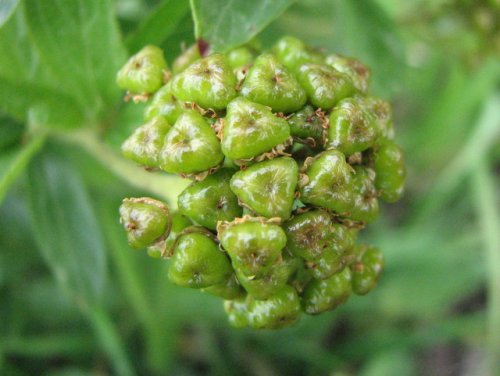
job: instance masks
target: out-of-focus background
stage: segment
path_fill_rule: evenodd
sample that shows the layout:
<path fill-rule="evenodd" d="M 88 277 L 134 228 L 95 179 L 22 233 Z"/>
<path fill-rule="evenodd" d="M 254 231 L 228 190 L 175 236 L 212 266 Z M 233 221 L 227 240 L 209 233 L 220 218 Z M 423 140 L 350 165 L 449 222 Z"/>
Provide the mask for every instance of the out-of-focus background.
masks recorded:
<path fill-rule="evenodd" d="M 500 3 L 496 0 L 302 0 L 294 1 L 183 0 L 0 0 L 0 375 L 302 375 L 363 376 L 448 375 L 495 376 L 500 374 L 500 273 L 499 165 L 500 158 L 499 27 Z M 358 58 L 373 69 L 372 93 L 393 103 L 398 142 L 404 146 L 409 173 L 406 196 L 397 204 L 384 206 L 382 218 L 366 231 L 365 239 L 383 249 L 387 265 L 379 286 L 366 297 L 355 297 L 333 312 L 316 317 L 304 317 L 296 327 L 277 331 L 236 330 L 228 326 L 220 299 L 168 283 L 165 263 L 129 248 L 116 211 L 123 197 L 149 195 L 162 199 L 173 198 L 185 183 L 162 174 L 145 173 L 119 156 L 119 143 L 141 122 L 142 107 L 124 103 L 113 77 L 128 56 L 149 42 L 163 47 L 169 62 L 195 39 L 190 5 L 199 10 L 197 25 L 199 35 L 217 34 L 223 43 L 236 43 L 263 29 L 256 39 L 265 48 L 286 33 L 316 46 Z M 250 22 L 239 22 L 238 11 Z"/>

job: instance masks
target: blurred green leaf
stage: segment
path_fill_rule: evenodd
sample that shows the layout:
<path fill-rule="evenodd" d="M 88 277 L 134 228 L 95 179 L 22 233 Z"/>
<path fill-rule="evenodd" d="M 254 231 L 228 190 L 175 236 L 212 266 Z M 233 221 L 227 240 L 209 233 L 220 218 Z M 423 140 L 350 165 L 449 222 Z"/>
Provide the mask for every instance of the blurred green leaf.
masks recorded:
<path fill-rule="evenodd" d="M 500 67 L 495 59 L 490 59 L 471 75 L 460 64 L 455 64 L 451 69 L 445 82 L 429 103 L 431 106 L 425 114 L 424 118 L 419 121 L 418 127 L 414 126 L 406 136 L 412 138 L 408 143 L 408 154 L 413 154 L 412 159 L 419 164 L 420 168 L 434 175 L 439 168 L 446 165 L 460 147 L 460 144 L 468 140 L 473 117 L 479 106 L 496 88 L 500 74 Z"/>
<path fill-rule="evenodd" d="M 0 28 L 6 20 L 11 16 L 15 9 L 18 5 L 20 0 L 3 0 L 0 4 Z"/>
<path fill-rule="evenodd" d="M 125 57 L 124 50 L 113 11 L 113 2 L 109 0 L 88 0 L 84 1 L 70 0 L 54 0 L 49 2 L 41 0 L 25 0 L 25 9 L 30 35 L 35 44 L 44 68 L 51 72 L 52 76 L 57 78 L 57 85 L 65 92 L 70 93 L 87 112 L 93 115 L 98 114 L 108 105 L 119 99 L 119 92 L 115 84 L 115 75 L 117 70 L 123 62 Z"/>
<path fill-rule="evenodd" d="M 344 0 L 333 0 L 332 4 L 333 14 L 333 27 L 337 36 L 336 41 L 340 44 L 340 48 L 350 52 L 358 59 L 373 69 L 375 92 L 388 95 L 396 89 L 396 85 L 400 83 L 405 65 L 403 58 L 403 49 L 398 30 L 393 22 L 379 5 L 371 0 L 360 1 Z"/>
<path fill-rule="evenodd" d="M 16 122 L 11 118 L 7 117 L 0 117 L 0 152 L 9 147 L 14 145 L 19 142 L 25 130 L 24 126 Z"/>
<path fill-rule="evenodd" d="M 54 128 L 74 128 L 83 125 L 83 113 L 73 98 L 62 93 L 53 90 L 47 87 L 39 86 L 33 83 L 24 83 L 4 80 L 0 76 L 0 108 L 17 120 L 27 122 L 29 118 L 35 116 L 37 120 L 38 125 Z"/>
<path fill-rule="evenodd" d="M 78 175 L 69 164 L 51 153 L 45 152 L 30 165 L 29 172 L 29 190 L 32 218 L 32 225 L 39 248 L 61 286 L 72 298 L 81 303 L 91 304 L 99 301 L 102 295 L 107 272 L 105 248 L 97 219 L 93 213 L 90 199 L 83 184 Z"/>
<path fill-rule="evenodd" d="M 490 171 L 486 159 L 482 159 L 476 167 L 473 176 L 473 191 L 475 198 L 479 220 L 479 226 L 478 230 L 481 230 L 486 255 L 485 259 L 489 276 L 488 285 L 488 335 L 486 365 L 485 370 L 487 374 L 495 375 L 500 373 L 500 250 L 500 204 L 498 195 L 499 179 L 494 177 Z"/>
<path fill-rule="evenodd" d="M 250 40 L 272 21 L 284 12 L 288 6 L 292 4 L 294 0 L 256 0 L 252 1 L 242 0 L 229 0 L 222 2 L 219 0 L 191 0 L 191 4 L 195 26 L 195 33 L 196 37 L 208 41 L 213 51 L 222 52 L 229 50 Z"/>
<path fill-rule="evenodd" d="M 7 150 L 0 154 L 0 204 L 1 204 L 9 187 L 24 170 L 33 156 L 39 151 L 43 144 L 46 136 L 36 136 L 27 143 L 18 147 Z"/>
<path fill-rule="evenodd" d="M 139 25 L 137 29 L 127 37 L 126 44 L 130 53 L 134 53 L 139 50 L 144 46 L 148 44 L 160 45 L 163 41 L 175 32 L 184 15 L 189 11 L 189 0 L 166 0 L 157 6 Z"/>

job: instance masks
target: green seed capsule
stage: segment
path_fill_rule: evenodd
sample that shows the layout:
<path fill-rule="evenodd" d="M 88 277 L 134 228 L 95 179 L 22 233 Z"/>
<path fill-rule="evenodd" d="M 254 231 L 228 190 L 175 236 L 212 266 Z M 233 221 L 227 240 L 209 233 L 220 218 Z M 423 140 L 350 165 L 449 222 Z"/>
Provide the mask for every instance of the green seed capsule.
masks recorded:
<path fill-rule="evenodd" d="M 311 270 L 312 278 L 319 279 L 326 279 L 339 272 L 342 271 L 345 266 L 343 255 L 344 254 L 335 249 L 331 249 L 326 251 L 315 259 L 306 262 L 306 267 Z"/>
<path fill-rule="evenodd" d="M 257 275 L 253 275 L 249 276 L 244 274 L 238 267 L 238 265 L 234 265 L 237 277 L 239 281 L 249 295 L 258 300 L 266 299 L 279 292 L 286 284 L 289 279 L 296 271 L 299 265 L 299 260 L 291 256 L 285 251 L 282 259 L 277 261 L 267 269 L 265 269 Z"/>
<path fill-rule="evenodd" d="M 313 279 L 305 288 L 302 298 L 302 306 L 305 313 L 313 315 L 321 313 L 335 308 L 346 301 L 349 297 L 351 293 L 351 273 L 349 268 L 345 268 L 342 272 L 335 274 L 329 278 L 321 280 Z"/>
<path fill-rule="evenodd" d="M 378 195 L 374 185 L 375 173 L 372 169 L 361 166 L 354 166 L 355 173 L 352 179 L 352 183 L 354 196 L 353 206 L 348 217 L 355 221 L 361 221 L 366 223 L 370 223 L 377 219 L 379 214 Z"/>
<path fill-rule="evenodd" d="M 310 103 L 324 110 L 328 110 L 334 107 L 337 102 L 347 97 L 354 95 L 355 88 L 347 75 L 338 71 L 328 65 L 312 64 L 308 63 L 301 66 L 298 71 L 298 80 L 306 92 Z"/>
<path fill-rule="evenodd" d="M 170 83 L 166 84 L 159 90 L 157 91 L 153 97 L 151 104 L 145 109 L 144 116 L 145 121 L 149 121 L 154 118 L 158 116 L 162 117 L 167 120 L 169 124 L 174 124 L 179 116 L 181 115 L 184 110 L 181 102 L 178 101 L 172 93 Z"/>
<path fill-rule="evenodd" d="M 195 62 L 172 79 L 172 91 L 175 96 L 183 101 L 193 102 L 205 109 L 221 110 L 225 108 L 232 99 L 237 96 L 236 89 L 237 81 L 232 69 L 224 55 L 220 54 L 213 54 L 213 55 L 203 58 Z"/>
<path fill-rule="evenodd" d="M 117 75 L 117 83 L 120 88 L 135 94 L 152 93 L 159 89 L 163 84 L 164 71 L 168 68 L 163 55 L 163 51 L 157 47 L 149 45 L 145 47 L 136 54 L 132 56 L 120 70 Z"/>
<path fill-rule="evenodd" d="M 249 66 L 253 63 L 254 59 L 254 52 L 249 48 L 244 46 L 240 47 L 231 50 L 231 51 L 227 52 L 227 56 L 229 63 L 234 70 Z"/>
<path fill-rule="evenodd" d="M 178 212 L 174 212 L 171 216 L 171 224 L 172 222 L 170 233 L 166 239 L 165 244 L 163 248 L 162 255 L 170 258 L 173 254 L 175 243 L 179 234 L 185 229 L 193 225 L 190 219 Z"/>
<path fill-rule="evenodd" d="M 265 218 L 261 221 L 238 221 L 222 224 L 218 229 L 218 237 L 222 245 L 229 255 L 235 268 L 245 275 L 250 276 L 254 276 L 270 268 L 282 255 L 282 250 L 286 244 L 286 235 L 280 226 L 269 223 L 265 223 Z"/>
<path fill-rule="evenodd" d="M 330 124 L 328 132 L 328 139 L 326 145 L 326 149 L 337 149 L 348 155 L 366 150 L 374 145 L 378 135 L 375 116 L 366 108 L 362 99 L 356 98 L 348 98 L 343 100 L 335 107 L 330 116 Z"/>
<path fill-rule="evenodd" d="M 308 105 L 291 116 L 288 120 L 291 134 L 298 142 L 307 143 L 314 147 L 319 145 L 323 145 L 324 141 L 324 132 L 328 124 L 328 120 L 323 112 L 315 110 L 312 106 Z"/>
<path fill-rule="evenodd" d="M 339 71 L 348 75 L 354 86 L 362 93 L 366 93 L 368 89 L 371 73 L 370 69 L 357 60 L 339 55 L 334 54 L 326 56 L 326 64 L 329 65 L 338 71 Z"/>
<path fill-rule="evenodd" d="M 379 139 L 394 139 L 394 132 L 392 116 L 392 112 L 391 105 L 387 102 L 381 99 L 373 97 L 367 97 L 363 98 L 364 104 L 368 110 L 374 115 L 376 120 L 374 124 L 376 126 Z"/>
<path fill-rule="evenodd" d="M 293 72 L 296 72 L 303 64 L 310 63 L 323 64 L 325 59 L 323 55 L 312 49 L 299 39 L 289 36 L 285 36 L 278 41 L 273 47 L 272 52 L 283 65 Z"/>
<path fill-rule="evenodd" d="M 224 253 L 220 251 L 217 243 L 204 233 L 195 232 L 191 232 L 179 236 L 176 242 L 168 273 L 169 279 L 174 283 L 181 286 L 193 288 L 204 288 L 215 285 L 219 285 L 226 282 L 232 276 L 232 269 L 229 260 Z"/>
<path fill-rule="evenodd" d="M 162 117 L 154 117 L 145 124 L 136 129 L 132 135 L 128 137 L 122 145 L 121 149 L 124 156 L 144 166 L 155 168 L 159 166 L 159 156 L 163 147 L 165 136 L 172 126 Z"/>
<path fill-rule="evenodd" d="M 127 232 L 128 242 L 132 247 L 137 249 L 144 248 L 158 241 L 160 238 L 168 236 L 170 230 L 171 220 L 168 208 L 162 202 L 146 197 L 134 198 L 124 199 L 120 208 L 120 221 Z"/>
<path fill-rule="evenodd" d="M 202 291 L 206 292 L 213 295 L 221 297 L 226 300 L 235 299 L 245 296 L 245 291 L 238 282 L 234 274 L 224 283 L 215 285 L 202 289 Z"/>
<path fill-rule="evenodd" d="M 248 327 L 249 323 L 248 310 L 248 306 L 246 296 L 241 298 L 232 300 L 226 300 L 224 303 L 224 309 L 228 317 L 228 320 L 231 326 L 238 328 Z"/>
<path fill-rule="evenodd" d="M 406 175 L 406 171 L 402 149 L 392 141 L 386 140 L 380 143 L 373 153 L 374 169 L 376 173 L 375 184 L 376 187 L 379 191 L 381 199 L 387 202 L 396 202 L 403 196 Z"/>
<path fill-rule="evenodd" d="M 271 160 L 257 163 L 244 170 L 236 172 L 231 179 L 230 185 L 231 189 L 243 204 L 259 215 L 269 218 L 278 217 L 284 219 L 290 218 L 294 200 L 298 177 L 298 167 L 295 161 L 289 157 L 282 157 Z"/>
<path fill-rule="evenodd" d="M 345 226 L 337 223 L 333 223 L 329 214 L 322 210 L 313 210 L 297 215 L 285 224 L 285 230 L 288 238 L 287 247 L 294 255 L 309 261 L 314 261 L 326 253 L 337 254 L 342 255 L 345 251 L 353 246 L 356 237 L 356 233 Z"/>
<path fill-rule="evenodd" d="M 197 43 L 195 43 L 189 47 L 182 52 L 174 61 L 172 65 L 173 74 L 176 75 L 183 71 L 192 64 L 201 58 L 199 47 Z"/>
<path fill-rule="evenodd" d="M 277 329 L 289 326 L 294 324 L 299 320 L 301 311 L 299 298 L 295 290 L 290 286 L 284 286 L 279 292 L 265 300 L 248 299 L 247 303 L 248 307 L 248 323 L 250 327 L 257 329 Z"/>
<path fill-rule="evenodd" d="M 242 160 L 248 160 L 267 152 L 271 152 L 273 148 L 276 148 L 286 142 L 290 136 L 290 130 L 286 120 L 276 116 L 265 106 L 250 101 L 243 98 L 237 98 L 230 103 L 227 108 L 227 115 L 223 122 L 222 135 L 222 150 L 225 156 L 235 161 Z"/>
<path fill-rule="evenodd" d="M 296 79 L 273 55 L 267 54 L 258 57 L 253 65 L 248 72 L 241 88 L 241 95 L 256 103 L 271 107 L 273 111 L 287 113 L 295 111 L 301 108 L 305 103 L 307 98 L 305 92 Z"/>
<path fill-rule="evenodd" d="M 179 211 L 192 219 L 199 224 L 211 230 L 215 230 L 218 221 L 230 221 L 242 215 L 242 209 L 238 204 L 238 200 L 235 194 L 231 191 L 229 182 L 234 170 L 222 169 L 216 173 L 207 177 L 203 181 L 194 182 L 181 193 L 178 198 L 178 203 Z"/>
<path fill-rule="evenodd" d="M 352 277 L 352 288 L 354 293 L 358 295 L 364 295 L 371 291 L 377 284 L 384 265 L 383 255 L 377 248 L 366 245 L 357 246 L 355 252 L 358 260 L 351 265 Z"/>
<path fill-rule="evenodd" d="M 340 214 L 349 212 L 352 205 L 353 195 L 351 180 L 352 176 L 351 168 L 345 160 L 344 154 L 337 150 L 329 150 L 320 154 L 313 159 L 306 161 L 306 177 L 301 179 L 300 188 L 300 198 L 302 202 L 334 211 Z"/>
<path fill-rule="evenodd" d="M 216 167 L 222 162 L 224 157 L 220 148 L 220 143 L 213 129 L 197 111 L 189 111 L 182 114 L 166 136 L 163 149 L 160 155 L 160 166 L 164 171 L 172 173 L 187 174 L 203 172 Z"/>

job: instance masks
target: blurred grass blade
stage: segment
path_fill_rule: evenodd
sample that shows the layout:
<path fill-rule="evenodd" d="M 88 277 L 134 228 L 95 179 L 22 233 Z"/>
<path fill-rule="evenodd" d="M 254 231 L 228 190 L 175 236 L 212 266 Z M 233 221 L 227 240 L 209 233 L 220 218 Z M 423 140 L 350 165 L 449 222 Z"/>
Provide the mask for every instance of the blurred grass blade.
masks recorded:
<path fill-rule="evenodd" d="M 135 53 L 147 44 L 159 45 L 166 39 L 175 32 L 179 24 L 182 20 L 184 16 L 189 10 L 189 0 L 166 0 L 156 7 L 139 25 L 136 31 L 127 37 L 126 44 L 130 53 Z"/>
<path fill-rule="evenodd" d="M 29 191 L 33 228 L 38 246 L 48 265 L 63 288 L 74 301 L 88 305 L 101 300 L 107 272 L 105 248 L 97 219 L 92 209 L 91 201 L 85 188 L 78 175 L 68 163 L 48 152 L 44 152 L 41 156 L 32 162 L 29 169 Z"/>
<path fill-rule="evenodd" d="M 342 0 L 331 1 L 334 33 L 339 37 L 335 39 L 340 43 L 343 50 L 348 51 L 365 63 L 373 70 L 375 92 L 388 96 L 395 90 L 395 86 L 400 83 L 405 65 L 404 60 L 404 52 L 398 29 L 382 8 L 375 1 L 369 0 L 362 1 Z M 331 46 L 338 50 L 340 46 Z"/>
<path fill-rule="evenodd" d="M 223 52 L 245 43 L 252 39 L 255 35 L 286 10 L 295 0 L 229 0 L 225 1 L 215 0 L 190 0 L 195 26 L 195 33 L 196 37 L 208 41 L 213 51 L 219 52 Z"/>
<path fill-rule="evenodd" d="M 115 83 L 115 73 L 126 58 L 117 23 L 114 18 L 113 1 L 109 0 L 54 0 L 50 1 L 40 0 L 25 0 L 25 12 L 31 38 L 35 44 L 45 69 L 49 70 L 57 80 L 57 84 L 64 92 L 71 93 L 82 107 L 86 109 L 90 117 L 94 116 L 104 109 L 107 105 L 114 103 L 119 97 L 119 91 Z"/>
<path fill-rule="evenodd" d="M 458 155 L 449 161 L 446 166 L 441 172 L 430 190 L 422 201 L 415 204 L 417 211 L 413 217 L 413 221 L 425 221 L 440 208 L 455 197 L 455 192 L 461 187 L 461 183 L 466 179 L 467 175 L 474 171 L 478 165 L 500 139 L 500 94 L 494 94 L 485 103 L 481 113 L 474 129 L 467 141 L 460 149 Z"/>
<path fill-rule="evenodd" d="M 33 138 L 24 145 L 6 150 L 0 154 L 0 206 L 7 192 L 7 191 L 10 186 L 25 169 L 30 161 L 40 149 L 44 143 L 45 137 L 44 135 L 40 135 Z"/>
<path fill-rule="evenodd" d="M 494 375 L 500 375 L 500 217 L 498 188 L 500 183 L 489 170 L 487 160 L 483 159 L 475 167 L 472 179 L 474 196 L 476 200 L 477 212 L 479 223 L 479 227 L 483 235 L 486 254 L 485 258 L 489 276 L 488 287 L 488 354 L 485 374 Z"/>
<path fill-rule="evenodd" d="M 103 349 L 109 356 L 115 370 L 114 374 L 122 376 L 133 376 L 135 373 L 124 350 L 116 329 L 110 317 L 107 312 L 100 308 L 95 306 L 90 308 L 87 312 L 87 315 Z"/>

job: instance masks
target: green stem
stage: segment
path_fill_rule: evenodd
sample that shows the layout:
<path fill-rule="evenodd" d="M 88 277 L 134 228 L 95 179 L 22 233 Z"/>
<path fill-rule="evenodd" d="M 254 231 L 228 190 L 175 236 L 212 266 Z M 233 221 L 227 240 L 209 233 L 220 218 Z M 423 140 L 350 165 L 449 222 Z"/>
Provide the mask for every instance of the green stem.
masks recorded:
<path fill-rule="evenodd" d="M 488 284 L 488 352 L 486 362 L 487 375 L 500 375 L 500 231 L 500 216 L 497 209 L 498 199 L 494 188 L 499 186 L 488 169 L 487 161 L 483 160 L 476 167 L 473 177 L 473 187 L 475 195 L 480 227 L 484 239 L 484 243 L 486 254 L 486 261 L 489 279 Z"/>
<path fill-rule="evenodd" d="M 177 197 L 188 184 L 189 182 L 176 176 L 159 173 L 149 172 L 127 160 L 112 149 L 101 140 L 100 140 L 95 132 L 87 130 L 80 130 L 69 134 L 58 134 L 57 136 L 63 140 L 84 148 L 90 154 L 110 170 L 114 174 L 132 186 L 141 190 L 147 191 L 167 201 L 171 207 L 175 207 L 177 201 Z"/>
<path fill-rule="evenodd" d="M 44 134 L 38 134 L 29 140 L 27 144 L 19 150 L 3 174 L 0 179 L 0 203 L 1 203 L 9 187 L 24 170 L 31 159 L 42 147 L 46 138 Z"/>
<path fill-rule="evenodd" d="M 85 311 L 95 333 L 98 338 L 99 342 L 111 361 L 115 371 L 114 374 L 125 376 L 132 376 L 136 374 L 131 364 L 130 364 L 117 330 L 114 324 L 108 314 L 103 308 L 94 306 L 95 307 L 90 307 Z"/>

